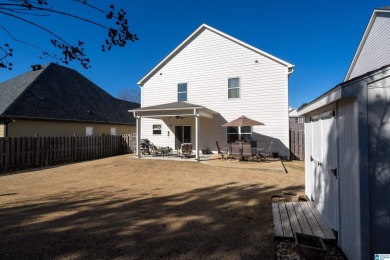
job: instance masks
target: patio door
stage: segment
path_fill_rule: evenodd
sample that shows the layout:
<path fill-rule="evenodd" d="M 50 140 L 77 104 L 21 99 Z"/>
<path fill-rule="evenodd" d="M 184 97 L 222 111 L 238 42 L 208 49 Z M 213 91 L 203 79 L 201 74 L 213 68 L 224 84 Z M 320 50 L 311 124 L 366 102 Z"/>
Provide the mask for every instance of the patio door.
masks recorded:
<path fill-rule="evenodd" d="M 176 149 L 180 148 L 182 143 L 191 143 L 191 126 L 175 126 L 175 145 Z"/>

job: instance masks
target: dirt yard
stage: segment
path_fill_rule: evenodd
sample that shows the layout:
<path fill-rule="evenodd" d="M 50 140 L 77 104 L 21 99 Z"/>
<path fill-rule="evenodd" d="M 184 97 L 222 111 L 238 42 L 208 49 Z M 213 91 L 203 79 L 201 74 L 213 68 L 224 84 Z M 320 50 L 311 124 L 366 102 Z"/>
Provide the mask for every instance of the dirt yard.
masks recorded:
<path fill-rule="evenodd" d="M 270 197 L 285 190 L 290 190 L 302 193 L 304 186 L 303 162 L 284 162 L 288 173 L 254 169 L 217 166 L 191 162 L 134 159 L 127 155 L 9 175 L 0 175 L 0 259 L 42 258 L 47 259 L 92 259 L 101 258 L 150 259 L 162 258 L 179 259 L 272 259 L 274 255 L 273 227 Z"/>

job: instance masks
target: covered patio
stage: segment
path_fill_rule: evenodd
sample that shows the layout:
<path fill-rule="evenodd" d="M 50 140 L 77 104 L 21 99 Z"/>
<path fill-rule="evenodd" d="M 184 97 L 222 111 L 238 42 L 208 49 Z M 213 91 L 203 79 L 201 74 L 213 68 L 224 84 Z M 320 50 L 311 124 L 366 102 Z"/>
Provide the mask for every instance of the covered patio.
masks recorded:
<path fill-rule="evenodd" d="M 185 102 L 174 102 L 165 104 L 140 108 L 128 111 L 132 112 L 136 120 L 136 126 L 137 144 L 136 155 L 139 159 L 141 156 L 141 151 L 140 147 L 142 135 L 141 136 L 142 128 L 141 119 L 157 119 L 162 120 L 169 130 L 166 133 L 169 136 L 171 132 L 175 138 L 175 145 L 174 150 L 178 149 L 178 144 L 186 142 L 185 135 L 185 130 L 183 126 L 183 132 L 179 133 L 176 128 L 177 124 L 177 120 L 182 120 L 180 126 L 185 124 L 189 125 L 190 136 L 191 136 L 191 126 L 195 127 L 194 136 L 194 142 L 193 149 L 195 153 L 195 160 L 200 162 L 200 153 L 199 155 L 201 137 L 200 132 L 201 122 L 200 118 L 204 118 L 213 119 L 218 113 L 203 106 L 193 104 Z M 161 128 L 155 130 L 160 132 L 160 136 L 165 135 L 165 132 Z M 160 138 L 156 135 L 156 139 Z M 189 137 L 189 142 L 192 143 Z"/>

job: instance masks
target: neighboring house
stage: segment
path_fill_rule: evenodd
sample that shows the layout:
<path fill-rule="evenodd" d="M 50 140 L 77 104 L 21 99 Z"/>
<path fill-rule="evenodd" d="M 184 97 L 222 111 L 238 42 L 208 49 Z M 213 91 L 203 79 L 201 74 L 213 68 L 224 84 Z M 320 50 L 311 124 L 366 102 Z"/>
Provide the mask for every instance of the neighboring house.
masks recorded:
<path fill-rule="evenodd" d="M 139 136 L 150 140 L 158 146 L 170 146 L 177 150 L 182 142 L 192 142 L 197 158 L 200 149 L 207 148 L 215 152 L 217 151 L 216 140 L 222 149 L 230 142 L 237 140 L 241 136 L 247 140 L 256 140 L 259 147 L 268 148 L 272 140 L 274 152 L 278 152 L 281 157 L 289 157 L 289 150 L 288 91 L 288 79 L 293 70 L 292 65 L 209 26 L 203 24 L 185 40 L 143 78 L 138 83 L 141 89 L 141 108 L 132 111 L 137 118 Z M 231 127 L 221 127 L 224 123 L 234 120 L 242 115 L 264 123 L 265 125 L 241 128 Z"/>
<path fill-rule="evenodd" d="M 374 254 L 388 254 L 390 250 L 390 40 L 390 11 L 387 7 L 375 10 L 353 60 L 345 81 L 327 92 L 300 110 L 298 114 L 305 116 L 305 150 L 306 154 L 305 163 L 305 192 L 316 204 L 323 217 L 338 234 L 338 244 L 349 259 L 374 259 Z M 380 57 L 388 57 L 375 65 L 371 63 Z M 365 64 L 365 69 L 360 65 Z"/>
<path fill-rule="evenodd" d="M 297 109 L 290 107 L 289 110 L 289 120 L 290 130 L 304 130 L 304 117 L 302 116 L 298 116 L 298 114 Z"/>
<path fill-rule="evenodd" d="M 0 137 L 35 136 L 70 136 L 75 134 L 79 136 L 109 134 L 126 134 L 135 132 L 135 119 L 126 111 L 139 107 L 139 104 L 120 100 L 113 97 L 76 71 L 56 64 L 51 63 L 43 67 L 23 74 L 0 84 Z"/>
<path fill-rule="evenodd" d="M 298 114 L 297 109 L 290 107 L 289 109 L 290 141 L 290 159 L 297 160 L 304 160 L 305 156 L 304 145 L 304 117 L 302 116 L 298 116 Z"/>

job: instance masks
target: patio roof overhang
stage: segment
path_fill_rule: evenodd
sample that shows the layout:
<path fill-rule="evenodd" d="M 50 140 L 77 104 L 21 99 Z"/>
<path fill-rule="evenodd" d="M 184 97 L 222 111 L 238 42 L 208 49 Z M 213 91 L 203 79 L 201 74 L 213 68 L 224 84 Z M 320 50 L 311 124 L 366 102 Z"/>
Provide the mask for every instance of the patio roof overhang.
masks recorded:
<path fill-rule="evenodd" d="M 127 110 L 133 114 L 136 119 L 137 137 L 137 157 L 140 157 L 140 145 L 141 127 L 141 123 L 140 119 L 144 118 L 165 119 L 171 117 L 188 117 L 193 116 L 195 120 L 195 148 L 196 160 L 199 161 L 199 117 L 213 118 L 215 114 L 219 114 L 214 111 L 203 106 L 193 104 L 185 102 L 174 102 L 170 103 L 153 106 L 139 108 L 132 110 Z"/>
<path fill-rule="evenodd" d="M 187 116 L 193 116 L 197 115 L 201 117 L 213 118 L 213 116 L 218 113 L 203 106 L 193 104 L 185 102 L 175 102 L 153 106 L 146 107 L 134 109 L 128 111 L 133 113 L 135 118 L 137 117 L 145 117 L 150 118 L 161 119 L 166 117 Z"/>

